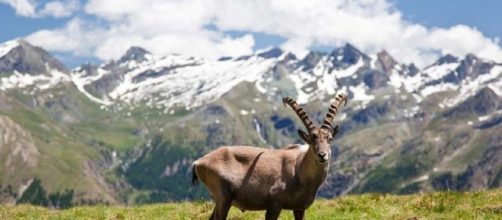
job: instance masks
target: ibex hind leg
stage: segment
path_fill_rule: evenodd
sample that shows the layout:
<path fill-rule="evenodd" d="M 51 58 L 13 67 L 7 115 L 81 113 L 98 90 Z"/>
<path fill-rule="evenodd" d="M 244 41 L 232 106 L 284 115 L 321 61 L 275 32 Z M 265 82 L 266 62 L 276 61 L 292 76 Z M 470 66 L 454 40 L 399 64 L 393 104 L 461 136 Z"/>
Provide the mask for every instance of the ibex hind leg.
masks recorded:
<path fill-rule="evenodd" d="M 304 218 L 304 216 L 305 210 L 295 210 L 293 211 L 294 217 L 294 219 L 297 220 L 303 220 Z"/>

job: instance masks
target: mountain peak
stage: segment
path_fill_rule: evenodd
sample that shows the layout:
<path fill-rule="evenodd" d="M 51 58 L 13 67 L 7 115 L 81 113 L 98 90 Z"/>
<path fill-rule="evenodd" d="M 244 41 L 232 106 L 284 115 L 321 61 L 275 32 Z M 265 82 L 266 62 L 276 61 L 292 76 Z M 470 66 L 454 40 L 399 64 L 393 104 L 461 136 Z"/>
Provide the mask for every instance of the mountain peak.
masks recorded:
<path fill-rule="evenodd" d="M 14 40 L 12 40 L 4 42 L 0 44 L 0 57 L 2 57 L 6 55 L 8 53 L 14 48 L 18 46 L 19 46 L 19 41 L 21 40 L 16 39 Z"/>
<path fill-rule="evenodd" d="M 466 54 L 466 58 L 473 59 L 478 59 L 478 58 L 475 54 L 471 53 L 467 53 L 469 54 Z"/>
<path fill-rule="evenodd" d="M 300 65 L 304 66 L 303 67 L 304 72 L 305 70 L 313 68 L 325 54 L 320 52 L 312 51 L 311 51 L 300 61 Z"/>
<path fill-rule="evenodd" d="M 450 63 L 454 63 L 458 62 L 459 59 L 456 57 L 450 54 L 447 54 L 443 56 L 438 59 L 435 64 L 440 65 Z"/>
<path fill-rule="evenodd" d="M 16 40 L 19 45 L 29 47 L 35 47 L 35 46 L 31 44 L 27 41 L 23 39 L 18 39 Z"/>
<path fill-rule="evenodd" d="M 87 76 L 96 75 L 98 70 L 99 66 L 93 63 L 87 62 L 89 63 L 85 63 L 75 69 L 74 72 L 80 73 L 83 76 Z"/>
<path fill-rule="evenodd" d="M 398 64 L 394 59 L 386 50 L 383 50 L 377 54 L 377 58 L 379 62 L 381 65 L 382 70 L 385 72 L 389 72 L 394 66 Z"/>
<path fill-rule="evenodd" d="M 0 47 L 2 52 L 6 52 L 0 58 L 0 73 L 11 73 L 15 71 L 32 75 L 47 74 L 51 70 L 57 70 L 66 73 L 68 72 L 67 68 L 58 60 L 42 48 L 35 46 L 24 40 L 15 40 L 4 43 Z M 8 46 L 1 47 L 5 45 Z"/>
<path fill-rule="evenodd" d="M 489 73 L 491 70 L 495 65 L 496 64 L 492 61 L 488 61 L 483 59 L 481 59 L 474 55 L 470 53 L 466 55 L 464 59 L 460 61 L 460 64 L 456 70 L 459 79 L 463 79 L 468 76 L 474 78 L 482 74 Z"/>
<path fill-rule="evenodd" d="M 346 43 L 343 47 L 343 49 L 349 51 L 353 51 L 357 53 L 361 53 L 355 46 L 350 43 Z"/>
<path fill-rule="evenodd" d="M 146 60 L 146 55 L 151 54 L 148 51 L 140 47 L 135 46 L 131 46 L 127 51 L 119 60 L 119 63 L 123 63 L 128 61 L 132 61 L 133 60 L 137 62 L 142 62 Z"/>
<path fill-rule="evenodd" d="M 418 67 L 416 67 L 414 63 L 412 63 L 407 66 L 408 73 L 407 71 L 408 75 L 413 76 L 414 76 L 421 71 L 420 70 Z"/>
<path fill-rule="evenodd" d="M 356 47 L 349 43 L 347 43 L 342 47 L 334 50 L 331 54 L 331 56 L 335 57 L 335 64 L 337 67 L 340 63 L 339 62 L 345 63 L 350 65 L 355 64 L 362 58 L 367 59 L 368 57 L 356 48 Z"/>
<path fill-rule="evenodd" d="M 495 98 L 499 96 L 489 87 L 484 87 L 476 94 L 475 98 L 479 99 L 483 99 L 483 97 L 486 97 Z"/>
<path fill-rule="evenodd" d="M 257 56 L 265 58 L 276 58 L 282 55 L 285 52 L 281 49 L 276 47 L 273 47 L 273 48 L 266 50 L 257 54 Z"/>
<path fill-rule="evenodd" d="M 473 96 L 469 97 L 457 106 L 444 114 L 446 117 L 454 115 L 461 116 L 467 114 L 475 113 L 479 115 L 485 115 L 490 113 L 494 111 L 499 107 L 500 99 L 497 95 L 491 88 L 487 87 L 483 87 Z"/>

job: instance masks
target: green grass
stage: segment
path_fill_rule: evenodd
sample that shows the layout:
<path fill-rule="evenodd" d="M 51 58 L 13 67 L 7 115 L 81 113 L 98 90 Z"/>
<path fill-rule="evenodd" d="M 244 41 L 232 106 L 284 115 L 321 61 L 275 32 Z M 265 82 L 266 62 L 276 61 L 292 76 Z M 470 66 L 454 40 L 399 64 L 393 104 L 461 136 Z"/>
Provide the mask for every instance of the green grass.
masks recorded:
<path fill-rule="evenodd" d="M 502 189 L 489 191 L 459 193 L 455 192 L 430 193 L 400 196 L 394 195 L 376 194 L 350 195 L 330 200 L 318 199 L 308 210 L 306 214 L 307 219 L 407 219 L 411 218 L 426 219 L 502 219 Z M 0 219 L 208 219 L 214 205 L 210 202 L 183 202 L 181 203 L 170 203 L 129 207 L 92 206 L 88 207 L 77 207 L 60 211 L 25 205 L 16 206 L 0 205 Z M 264 212 L 240 212 L 237 208 L 232 208 L 229 215 L 229 219 L 264 219 Z M 279 219 L 293 219 L 291 211 L 283 210 Z"/>

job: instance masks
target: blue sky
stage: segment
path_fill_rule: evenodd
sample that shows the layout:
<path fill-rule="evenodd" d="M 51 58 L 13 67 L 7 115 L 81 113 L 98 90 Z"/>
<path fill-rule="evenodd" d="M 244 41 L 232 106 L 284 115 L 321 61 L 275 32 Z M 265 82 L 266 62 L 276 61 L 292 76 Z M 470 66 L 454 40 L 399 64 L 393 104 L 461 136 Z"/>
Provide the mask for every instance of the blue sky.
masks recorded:
<path fill-rule="evenodd" d="M 486 36 L 494 38 L 502 38 L 502 26 L 500 22 L 502 19 L 502 15 L 501 11 L 502 7 L 502 1 L 498 0 L 485 0 L 481 1 L 471 0 L 401 0 L 395 2 L 397 6 L 408 20 L 414 21 L 430 27 L 442 27 L 444 28 L 459 24 L 463 24 L 475 27 L 485 34 Z"/>
<path fill-rule="evenodd" d="M 344 18 L 352 16 L 357 19 L 371 13 L 376 14 L 376 18 L 382 18 L 383 22 L 374 25 L 397 25 L 398 30 L 413 30 L 413 24 L 423 26 L 428 33 L 419 35 L 427 37 L 427 41 L 431 41 L 430 45 L 418 45 L 406 52 L 400 52 L 407 39 L 403 40 L 403 45 L 393 45 L 388 42 L 358 39 L 359 33 L 344 33 L 352 31 L 351 27 L 333 25 L 341 32 L 328 32 L 315 35 L 303 35 L 290 30 L 286 22 L 271 23 L 267 26 L 258 18 L 254 21 L 244 20 L 238 24 L 223 20 L 236 20 L 231 15 L 207 14 L 215 22 L 186 23 L 186 26 L 194 25 L 194 30 L 198 25 L 205 26 L 194 32 L 196 36 L 183 36 L 188 31 L 175 28 L 146 34 L 137 32 L 146 24 L 131 25 L 119 38 L 112 34 L 118 31 L 108 31 L 106 27 L 123 26 L 130 24 L 132 20 L 122 20 L 110 16 L 117 11 L 106 11 L 114 1 L 79 1 L 77 9 L 71 9 L 66 15 L 43 13 L 41 9 L 47 1 L 40 2 L 25 0 L 34 4 L 34 10 L 31 15 L 20 15 L 18 9 L 8 4 L 9 0 L 0 0 L 0 37 L 1 42 L 16 38 L 29 36 L 30 41 L 49 50 L 69 66 L 74 67 L 85 61 L 99 62 L 99 60 L 113 59 L 122 54 L 127 47 L 112 43 L 119 42 L 124 45 L 137 44 L 160 54 L 174 52 L 210 56 L 234 55 L 272 46 L 301 51 L 301 49 L 330 50 L 354 39 L 353 43 L 364 51 L 370 53 L 376 50 L 386 49 L 396 56 L 403 57 L 405 62 L 412 62 L 423 58 L 423 62 L 430 62 L 436 55 L 447 52 L 459 55 L 469 52 L 484 54 L 496 58 L 500 55 L 499 50 L 501 43 L 493 40 L 502 37 L 501 13 L 502 1 L 490 0 L 481 1 L 449 0 L 436 1 L 428 0 L 402 0 L 396 1 L 376 0 L 371 5 L 355 5 L 363 11 L 362 16 L 350 10 Z M 468 39 L 480 40 L 478 44 L 461 49 L 438 46 L 434 39 L 448 39 L 454 35 L 464 35 L 472 34 Z M 298 25 L 299 29 L 305 28 L 308 33 L 324 28 L 321 18 L 299 20 L 307 23 Z M 184 44 L 179 38 L 200 39 L 208 49 L 204 52 L 193 51 L 202 47 L 197 45 L 190 49 L 190 42 Z M 149 12 L 147 8 L 133 12 L 129 9 L 119 12 L 121 16 L 135 17 Z M 288 8 L 288 4 L 270 11 L 271 17 L 262 19 L 273 20 L 275 15 Z M 163 38 L 168 42 L 179 42 L 180 46 L 167 44 L 164 50 L 158 49 L 160 41 L 163 45 Z M 49 36 L 61 37 L 61 44 L 48 40 Z M 400 12 L 401 18 L 397 23 L 392 15 L 396 11 Z M 82 33 L 72 33 L 71 24 L 75 24 Z M 459 45 L 463 45 L 467 38 L 463 39 L 452 39 Z M 100 43 L 101 38 L 111 38 L 111 42 Z M 442 29 L 446 33 L 432 33 L 436 28 Z M 391 4 L 390 8 L 380 9 L 382 4 Z M 95 38 L 76 36 L 74 35 L 97 35 Z M 68 46 L 64 46 L 69 40 L 78 42 Z M 257 13 L 251 10 L 243 10 L 243 14 L 248 13 Z M 343 10 L 336 4 L 332 10 Z M 354 24 L 366 27 L 372 23 Z M 60 0 L 65 4 L 76 0 Z M 124 39 L 123 35 L 134 35 L 129 39 Z M 467 28 L 452 28 L 464 24 Z M 43 30 L 50 33 L 33 34 Z M 325 19 L 328 23 L 337 17 Z M 256 0 L 257 4 L 267 4 L 262 1 Z M 490 40 L 498 44 L 495 49 Z M 304 8 L 306 12 L 308 6 L 297 4 Z M 186 22 L 203 18 L 196 17 Z M 368 33 L 369 38 L 377 33 Z M 320 28 L 308 29 L 312 25 Z M 416 54 L 426 50 L 427 54 Z M 476 30 L 480 32 L 481 37 L 477 36 Z M 291 18 L 286 12 L 285 18 Z M 311 24 L 319 20 L 319 24 Z M 166 25 L 163 23 L 151 25 Z M 208 28 L 212 33 L 206 33 Z"/>
<path fill-rule="evenodd" d="M 9 6 L 5 4 L 0 4 L 0 27 L 2 27 L 2 31 L 0 31 L 0 41 L 3 42 L 15 38 L 23 37 L 28 35 L 38 30 L 50 28 L 56 28 L 64 25 L 68 18 L 62 19 L 58 19 L 50 17 L 48 18 L 37 18 L 25 17 L 16 15 L 15 10 Z"/>

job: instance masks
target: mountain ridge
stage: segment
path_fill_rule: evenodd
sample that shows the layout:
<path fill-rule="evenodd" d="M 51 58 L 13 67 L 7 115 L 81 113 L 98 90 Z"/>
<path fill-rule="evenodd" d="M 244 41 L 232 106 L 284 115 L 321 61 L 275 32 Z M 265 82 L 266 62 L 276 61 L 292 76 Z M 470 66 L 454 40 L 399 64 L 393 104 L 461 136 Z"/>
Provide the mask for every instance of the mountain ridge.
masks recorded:
<path fill-rule="evenodd" d="M 315 122 L 321 121 L 335 95 L 339 93 L 348 94 L 350 102 L 334 119 L 341 125 L 340 135 L 333 145 L 333 159 L 327 180 L 321 187 L 318 195 L 328 198 L 349 193 L 378 191 L 400 193 L 442 190 L 446 181 L 455 181 L 458 191 L 500 187 L 502 175 L 488 174 L 502 172 L 502 162 L 489 155 L 498 154 L 502 111 L 502 65 L 470 54 L 462 58 L 445 55 L 429 66 L 419 69 L 412 64 L 401 64 L 384 50 L 374 55 L 366 55 L 350 44 L 327 53 L 312 51 L 302 58 L 275 47 L 249 55 L 213 60 L 179 55 L 157 56 L 139 47 L 132 47 L 119 59 L 100 64 L 85 64 L 70 71 L 57 67 L 57 62 L 45 64 L 55 58 L 38 49 L 27 49 L 36 60 L 16 59 L 38 68 L 26 68 L 24 73 L 11 64 L 8 71 L 0 72 L 0 118 L 0 129 L 15 125 L 33 138 L 30 142 L 39 154 L 32 172 L 19 174 L 16 178 L 7 178 L 16 172 L 0 175 L 0 202 L 14 202 L 22 196 L 26 187 L 41 187 L 53 196 L 67 189 L 75 190 L 74 204 L 110 203 L 131 204 L 190 199 L 207 198 L 207 193 L 202 188 L 192 189 L 188 187 L 191 161 L 220 145 L 252 145 L 275 148 L 301 142 L 295 132 L 302 125 L 292 112 L 284 110 L 280 100 L 284 96 L 291 96 L 300 102 Z M 0 173 L 10 170 L 21 170 L 29 164 L 16 159 L 19 154 L 12 155 L 5 149 L 16 149 L 17 143 L 0 139 L 0 155 L 18 163 L 0 163 Z M 0 54 L 10 54 L 16 43 L 0 44 Z M 8 140 L 19 140 L 18 136 L 10 134 Z M 487 181 L 475 181 L 480 174 Z"/>

